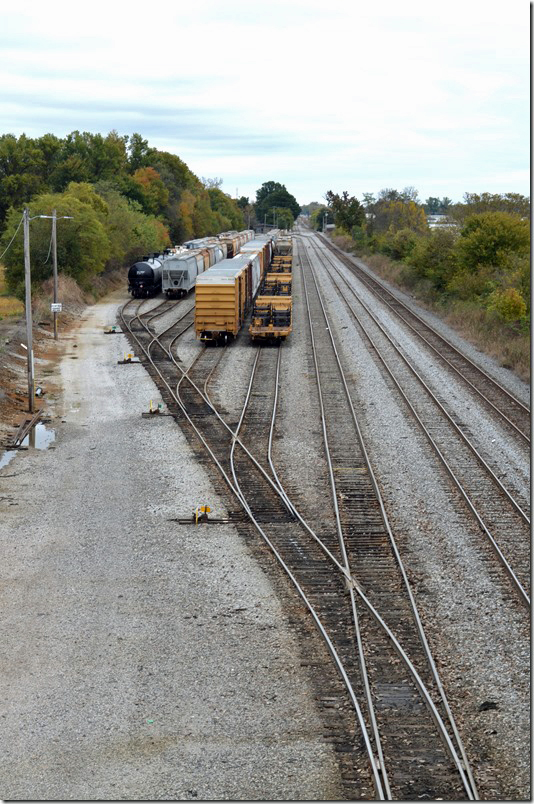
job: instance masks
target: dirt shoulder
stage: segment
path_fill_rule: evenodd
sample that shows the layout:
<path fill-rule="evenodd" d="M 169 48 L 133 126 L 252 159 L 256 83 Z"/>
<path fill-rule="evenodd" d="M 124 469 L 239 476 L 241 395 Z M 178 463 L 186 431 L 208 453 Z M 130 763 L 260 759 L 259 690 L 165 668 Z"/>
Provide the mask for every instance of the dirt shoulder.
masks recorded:
<path fill-rule="evenodd" d="M 29 413 L 28 391 L 28 365 L 27 352 L 24 347 L 27 341 L 25 318 L 11 318 L 0 321 L 0 442 L 5 442 Z M 70 335 L 79 324 L 73 315 L 61 326 L 58 340 L 54 340 L 52 328 L 34 323 L 33 331 L 35 388 L 42 388 L 43 396 L 35 398 L 35 410 L 46 407 L 48 399 L 55 398 L 60 391 L 55 377 L 58 363 L 64 353 L 66 345 L 65 336 Z"/>

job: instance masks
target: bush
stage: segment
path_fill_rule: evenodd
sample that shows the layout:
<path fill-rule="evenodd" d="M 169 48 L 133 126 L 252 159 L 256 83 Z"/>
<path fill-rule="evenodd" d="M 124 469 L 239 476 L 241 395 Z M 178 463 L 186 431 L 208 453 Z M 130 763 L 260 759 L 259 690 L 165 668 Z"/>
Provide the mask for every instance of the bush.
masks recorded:
<path fill-rule="evenodd" d="M 496 312 L 499 317 L 504 321 L 508 323 L 518 322 L 526 316 L 527 310 L 527 305 L 517 289 L 512 287 L 501 290 L 495 290 L 489 297 L 487 306 L 488 310 Z"/>
<path fill-rule="evenodd" d="M 433 230 L 428 236 L 418 238 L 413 248 L 407 257 L 406 261 L 412 268 L 417 276 L 430 281 L 438 292 L 443 292 L 454 273 L 456 266 L 453 250 L 456 238 L 455 234 L 449 230 L 442 229 Z"/>
<path fill-rule="evenodd" d="M 402 261 L 412 253 L 418 241 L 418 236 L 413 230 L 406 228 L 397 231 L 388 233 L 388 237 L 387 252 L 392 259 Z"/>
<path fill-rule="evenodd" d="M 496 289 L 497 284 L 493 267 L 481 265 L 476 273 L 472 273 L 464 268 L 456 272 L 447 283 L 446 288 L 449 293 L 462 300 L 480 300 L 484 301 Z"/>

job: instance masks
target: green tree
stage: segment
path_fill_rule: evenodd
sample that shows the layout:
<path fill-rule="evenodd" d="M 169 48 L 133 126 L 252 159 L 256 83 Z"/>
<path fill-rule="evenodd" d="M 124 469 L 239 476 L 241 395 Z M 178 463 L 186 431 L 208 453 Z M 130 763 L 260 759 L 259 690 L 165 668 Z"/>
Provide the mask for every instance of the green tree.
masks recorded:
<path fill-rule="evenodd" d="M 103 271 L 110 252 L 110 242 L 103 223 L 92 205 L 81 201 L 72 193 L 44 194 L 33 199 L 30 208 L 32 217 L 39 214 L 50 215 L 55 207 L 59 218 L 72 215 L 73 220 L 58 220 L 57 249 L 59 270 L 71 276 L 85 287 L 89 287 L 92 276 Z M 50 277 L 52 273 L 52 262 L 50 254 L 51 220 L 35 219 L 30 224 L 32 282 L 38 282 Z M 22 227 L 4 257 L 6 282 L 10 291 L 22 299 L 24 295 L 24 261 Z M 12 208 L 8 214 L 6 228 L 2 238 L 2 248 L 6 247 L 14 233 L 22 215 L 22 209 Z"/>
<path fill-rule="evenodd" d="M 488 212 L 503 212 L 517 216 L 526 219 L 530 219 L 530 199 L 518 193 L 495 194 L 485 193 L 480 194 L 472 193 L 464 193 L 464 203 L 452 205 L 448 211 L 456 221 L 462 223 L 473 215 Z"/>
<path fill-rule="evenodd" d="M 356 197 L 350 197 L 347 191 L 343 191 L 341 196 L 328 190 L 325 196 L 329 209 L 333 212 L 335 226 L 350 234 L 353 227 L 361 226 L 365 219 L 365 210 Z"/>
<path fill-rule="evenodd" d="M 18 206 L 29 201 L 35 194 L 45 191 L 47 187 L 44 179 L 45 161 L 42 151 L 32 139 L 28 138 L 23 134 L 18 138 L 11 134 L 7 134 L 0 137 L 0 221 L 3 221 L 10 206 Z"/>
<path fill-rule="evenodd" d="M 527 306 L 518 289 L 510 287 L 502 290 L 497 288 L 491 295 L 488 300 L 488 309 L 494 311 L 501 319 L 507 323 L 512 323 L 517 322 L 524 318 L 527 312 Z"/>
<path fill-rule="evenodd" d="M 138 132 L 131 135 L 128 141 L 128 156 L 129 170 L 133 173 L 140 168 L 147 167 L 152 163 L 150 161 L 154 153 L 154 149 L 149 148 L 148 143 Z"/>
<path fill-rule="evenodd" d="M 256 195 L 256 204 L 261 204 L 264 199 L 268 196 L 277 191 L 286 189 L 284 185 L 280 183 L 272 181 L 268 181 L 263 183 L 261 187 L 257 190 Z"/>
<path fill-rule="evenodd" d="M 430 197 L 426 199 L 424 206 L 425 206 L 425 211 L 427 215 L 432 215 L 439 214 L 441 209 L 441 201 L 439 197 Z"/>
<path fill-rule="evenodd" d="M 319 202 L 309 202 L 311 203 L 301 206 L 301 214 L 310 216 L 314 211 L 322 206 Z"/>
<path fill-rule="evenodd" d="M 423 237 L 418 237 L 415 246 L 407 258 L 407 262 L 414 270 L 416 278 L 428 280 L 433 288 L 440 292 L 444 292 L 456 268 L 454 250 L 457 234 L 450 229 L 442 229 L 438 228 L 430 231 L 428 235 Z"/>
<path fill-rule="evenodd" d="M 324 205 L 320 205 L 315 208 L 311 214 L 310 219 L 310 224 L 312 228 L 318 231 L 322 231 L 325 217 L 328 222 L 333 223 L 333 215 L 332 210 L 328 207 Z"/>
<path fill-rule="evenodd" d="M 376 204 L 376 200 L 373 193 L 363 193 L 363 205 L 366 211 L 367 212 L 371 212 Z"/>
<path fill-rule="evenodd" d="M 143 167 L 136 170 L 132 177 L 134 181 L 140 186 L 142 193 L 144 211 L 150 214 L 160 214 L 165 208 L 169 200 L 169 193 L 158 171 L 151 167 Z"/>
<path fill-rule="evenodd" d="M 276 227 L 282 229 L 286 229 L 290 230 L 294 224 L 294 220 L 292 212 L 289 208 L 279 207 L 274 207 L 274 215 L 276 223 Z"/>
<path fill-rule="evenodd" d="M 403 229 L 411 229 L 414 231 L 424 233 L 428 229 L 426 217 L 424 209 L 413 201 L 393 200 L 384 199 L 378 201 L 375 205 L 373 214 L 372 225 L 373 230 L 379 232 L 391 231 L 394 232 Z"/>
<path fill-rule="evenodd" d="M 266 217 L 272 220 L 273 208 L 286 208 L 290 209 L 294 219 L 300 214 L 300 206 L 293 195 L 288 192 L 284 185 L 271 181 L 263 184 L 261 188 L 257 191 L 255 208 L 257 218 L 260 223 L 264 221 Z"/>
<path fill-rule="evenodd" d="M 232 199 L 217 186 L 212 186 L 207 190 L 210 201 L 211 208 L 222 215 L 228 222 L 223 228 L 240 230 L 244 228 L 243 214 L 238 203 Z"/>
<path fill-rule="evenodd" d="M 109 267 L 118 267 L 128 264 L 142 254 L 152 253 L 161 251 L 171 244 L 168 231 L 157 218 L 143 214 L 141 205 L 124 197 L 112 186 L 100 184 L 100 192 L 107 205 L 107 213 L 104 220 L 105 229 L 109 239 L 110 251 L 108 262 Z"/>

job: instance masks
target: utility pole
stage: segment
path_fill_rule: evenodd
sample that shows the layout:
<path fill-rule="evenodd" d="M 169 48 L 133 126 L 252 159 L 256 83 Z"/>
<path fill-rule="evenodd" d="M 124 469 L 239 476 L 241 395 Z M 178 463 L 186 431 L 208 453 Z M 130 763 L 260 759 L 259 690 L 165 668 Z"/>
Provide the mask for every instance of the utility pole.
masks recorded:
<path fill-rule="evenodd" d="M 52 234 L 54 277 L 54 304 L 57 305 L 57 245 L 56 226 L 57 216 L 55 208 L 52 216 L 46 215 L 39 215 L 30 218 L 29 208 L 25 207 L 23 214 L 24 245 L 25 287 L 25 298 L 28 360 L 28 386 L 29 412 L 34 413 L 34 367 L 32 321 L 31 298 L 30 240 L 29 223 L 35 218 L 52 218 Z M 57 340 L 57 327 L 56 312 L 54 312 L 54 336 Z M 62 219 L 72 219 L 72 216 L 62 216 Z"/>
<path fill-rule="evenodd" d="M 54 324 L 54 339 L 57 340 L 57 315 L 61 308 L 57 301 L 58 293 L 58 282 L 57 259 L 57 211 L 54 209 L 51 216 L 45 215 L 40 215 L 35 217 L 52 219 L 52 240 L 53 262 L 53 303 L 52 308 Z M 73 219 L 72 216 L 61 216 L 61 219 Z"/>
<path fill-rule="evenodd" d="M 26 323 L 27 333 L 28 387 L 29 410 L 30 414 L 34 412 L 34 372 L 33 349 L 32 324 L 31 295 L 30 249 L 29 234 L 29 210 L 26 206 L 23 213 L 24 239 L 25 290 Z"/>
<path fill-rule="evenodd" d="M 58 287 L 57 256 L 57 230 L 56 225 L 57 221 L 56 214 L 56 209 L 54 209 L 52 213 L 52 239 L 53 261 L 53 295 L 54 311 L 53 315 L 54 327 L 54 339 L 57 340 L 57 314 L 55 305 L 57 305 Z"/>

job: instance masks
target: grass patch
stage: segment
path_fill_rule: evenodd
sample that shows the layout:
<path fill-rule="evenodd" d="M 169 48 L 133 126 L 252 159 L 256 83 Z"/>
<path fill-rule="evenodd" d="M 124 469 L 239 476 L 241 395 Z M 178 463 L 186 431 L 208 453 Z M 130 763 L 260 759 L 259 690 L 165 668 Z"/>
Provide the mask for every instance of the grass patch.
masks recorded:
<path fill-rule="evenodd" d="M 12 316 L 18 316 L 24 313 L 24 306 L 22 302 L 15 297 L 10 295 L 7 289 L 5 278 L 5 271 L 4 266 L 0 265 L 0 319 Z"/>

